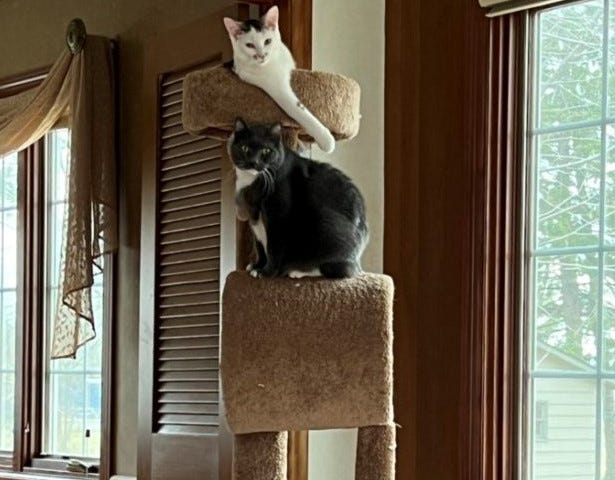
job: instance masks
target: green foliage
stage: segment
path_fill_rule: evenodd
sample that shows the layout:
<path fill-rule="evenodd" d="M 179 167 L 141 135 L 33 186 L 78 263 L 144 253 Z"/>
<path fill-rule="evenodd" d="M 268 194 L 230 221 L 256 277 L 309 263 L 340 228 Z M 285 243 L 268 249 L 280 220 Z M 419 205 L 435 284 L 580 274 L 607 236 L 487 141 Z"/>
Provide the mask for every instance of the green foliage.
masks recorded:
<path fill-rule="evenodd" d="M 599 313 L 602 309 L 604 366 L 615 370 L 615 256 L 606 254 L 601 274 L 599 247 L 615 245 L 615 134 L 615 128 L 601 125 L 612 109 L 602 99 L 609 95 L 604 91 L 604 85 L 615 88 L 615 71 L 605 63 L 604 34 L 604 1 L 596 0 L 550 10 L 540 16 L 538 65 L 537 134 L 535 138 L 537 157 L 534 167 L 535 191 L 535 248 L 540 254 L 536 261 L 536 338 L 591 368 L 597 367 Z M 615 56 L 615 26 L 611 25 L 608 41 Z M 578 249 L 574 254 L 548 255 L 554 249 Z M 580 122 L 597 122 L 593 125 L 573 126 Z M 612 19 L 615 24 L 615 11 L 611 12 Z"/>

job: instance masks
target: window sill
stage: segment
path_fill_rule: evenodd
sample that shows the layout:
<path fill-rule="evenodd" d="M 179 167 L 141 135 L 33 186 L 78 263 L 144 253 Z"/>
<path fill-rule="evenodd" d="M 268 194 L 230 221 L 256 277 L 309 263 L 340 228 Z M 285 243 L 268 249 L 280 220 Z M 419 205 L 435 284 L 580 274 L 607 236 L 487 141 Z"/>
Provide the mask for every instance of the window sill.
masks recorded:
<path fill-rule="evenodd" d="M 0 480 L 99 480 L 99 474 L 93 474 L 85 475 L 80 473 L 76 473 L 56 471 L 46 471 L 38 469 L 29 469 L 23 472 L 16 472 L 0 470 Z"/>

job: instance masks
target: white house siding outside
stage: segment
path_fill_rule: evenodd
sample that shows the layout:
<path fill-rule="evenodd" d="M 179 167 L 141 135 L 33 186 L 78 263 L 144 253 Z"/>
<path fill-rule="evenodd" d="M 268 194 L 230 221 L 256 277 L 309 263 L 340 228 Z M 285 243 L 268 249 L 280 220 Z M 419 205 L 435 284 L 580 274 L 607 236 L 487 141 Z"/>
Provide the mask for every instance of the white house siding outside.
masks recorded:
<path fill-rule="evenodd" d="M 549 378 L 547 379 L 535 379 L 534 408 L 546 411 L 545 419 L 535 419 L 533 427 L 535 432 L 533 466 L 533 480 L 595 480 L 596 450 L 596 427 L 600 425 L 600 431 L 604 431 L 602 423 L 596 423 L 596 380 L 565 378 Z M 559 358 L 552 354 L 547 354 L 541 362 L 541 369 L 562 371 L 571 368 L 563 355 Z M 538 423 L 546 422 L 546 428 Z M 605 458 L 604 449 L 600 458 Z M 604 439 L 599 443 L 604 446 Z"/>

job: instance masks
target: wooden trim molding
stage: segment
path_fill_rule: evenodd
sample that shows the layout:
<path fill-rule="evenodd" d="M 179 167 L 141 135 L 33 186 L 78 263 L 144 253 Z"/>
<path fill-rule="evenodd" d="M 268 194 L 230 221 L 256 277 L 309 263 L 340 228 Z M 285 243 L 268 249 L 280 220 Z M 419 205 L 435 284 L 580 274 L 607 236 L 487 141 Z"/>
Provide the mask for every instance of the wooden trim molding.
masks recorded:
<path fill-rule="evenodd" d="M 419 282 L 419 120 L 419 114 L 408 114 L 412 106 L 419 105 L 420 67 L 420 3 L 403 0 L 386 0 L 385 106 L 385 167 L 384 272 L 394 277 L 396 293 L 394 308 L 394 357 L 395 361 L 394 398 L 396 421 L 401 427 L 397 431 L 397 450 L 396 471 L 398 479 L 416 480 L 417 442 L 417 330 Z"/>
<path fill-rule="evenodd" d="M 512 480 L 517 478 L 518 454 L 517 448 L 520 352 L 518 341 L 520 334 L 519 296 L 521 251 L 523 171 L 521 152 L 523 100 L 524 29 L 526 14 L 521 13 L 489 20 L 489 55 L 474 60 L 467 95 L 477 107 L 475 112 L 468 112 L 466 127 L 471 142 L 466 157 L 473 179 L 471 194 L 473 216 L 468 249 L 470 253 L 467 271 L 467 314 L 462 349 L 465 375 L 462 382 L 461 426 L 462 464 L 463 478 L 486 480 Z M 469 30 L 471 44 L 475 46 L 483 42 L 484 29 Z M 472 48 L 476 55 L 481 55 L 481 48 Z"/>

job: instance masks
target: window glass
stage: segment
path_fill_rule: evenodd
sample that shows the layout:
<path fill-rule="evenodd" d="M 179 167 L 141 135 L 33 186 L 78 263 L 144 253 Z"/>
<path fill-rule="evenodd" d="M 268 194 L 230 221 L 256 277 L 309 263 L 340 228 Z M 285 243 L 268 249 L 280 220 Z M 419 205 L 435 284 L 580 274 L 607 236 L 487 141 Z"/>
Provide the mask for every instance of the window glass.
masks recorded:
<path fill-rule="evenodd" d="M 103 296 L 102 274 L 97 274 L 92 292 L 97 337 L 78 350 L 76 358 L 49 360 L 46 354 L 44 382 L 44 425 L 43 454 L 97 458 L 100 454 L 101 414 L 101 395 Z M 69 142 L 70 138 L 69 129 L 54 130 L 47 138 L 46 161 L 46 270 L 45 327 L 48 350 L 52 340 L 54 315 L 59 297 L 60 264 L 62 257 L 62 230 L 65 219 L 65 210 L 67 199 L 67 178 L 70 150 Z"/>
<path fill-rule="evenodd" d="M 533 101 L 530 120 L 528 193 L 529 221 L 526 267 L 528 286 L 525 356 L 525 410 L 529 413 L 525 427 L 525 467 L 522 477 L 528 480 L 615 480 L 615 113 L 612 93 L 615 84 L 615 35 L 615 0 L 590 0 L 564 4 L 538 12 L 533 19 L 533 78 L 529 87 Z"/>
<path fill-rule="evenodd" d="M 0 309 L 0 451 L 13 451 L 13 446 L 15 383 L 15 361 L 17 298 L 17 222 L 18 154 L 11 154 L 0 158 Z"/>

